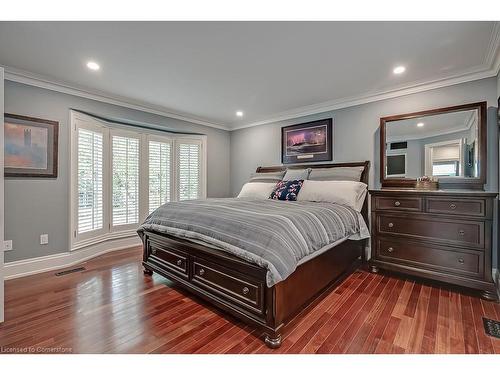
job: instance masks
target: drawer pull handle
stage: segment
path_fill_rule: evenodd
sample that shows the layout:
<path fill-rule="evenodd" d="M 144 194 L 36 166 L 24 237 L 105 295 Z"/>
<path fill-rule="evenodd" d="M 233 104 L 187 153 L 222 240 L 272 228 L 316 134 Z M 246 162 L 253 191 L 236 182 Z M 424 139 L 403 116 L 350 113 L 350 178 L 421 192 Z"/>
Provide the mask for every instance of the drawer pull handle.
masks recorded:
<path fill-rule="evenodd" d="M 243 294 L 245 295 L 249 293 L 249 288 L 248 287 L 244 287 L 242 290 Z"/>
<path fill-rule="evenodd" d="M 458 233 L 460 236 L 464 236 L 465 235 L 465 231 L 463 230 L 459 230 Z"/>
<path fill-rule="evenodd" d="M 181 266 L 182 264 L 182 260 L 180 259 L 178 260 L 176 261 L 178 262 L 176 262 L 178 266 Z"/>
<path fill-rule="evenodd" d="M 459 258 L 458 261 L 460 264 L 464 264 L 464 259 L 463 258 Z"/>
<path fill-rule="evenodd" d="M 451 204 L 450 205 L 450 209 L 455 210 L 457 206 L 455 206 L 457 205 L 453 203 Z"/>
<path fill-rule="evenodd" d="M 395 225 L 391 222 L 389 224 L 388 222 L 388 227 L 391 228 Z"/>
<path fill-rule="evenodd" d="M 203 268 L 199 270 L 199 275 L 202 276 L 205 274 L 205 270 Z"/>
<path fill-rule="evenodd" d="M 392 253 L 394 251 L 393 247 L 390 247 L 386 250 L 390 253 Z"/>
<path fill-rule="evenodd" d="M 156 254 L 157 250 L 156 249 L 152 249 L 152 254 Z"/>
<path fill-rule="evenodd" d="M 398 207 L 402 204 L 398 201 L 395 201 L 394 204 L 397 208 Z"/>

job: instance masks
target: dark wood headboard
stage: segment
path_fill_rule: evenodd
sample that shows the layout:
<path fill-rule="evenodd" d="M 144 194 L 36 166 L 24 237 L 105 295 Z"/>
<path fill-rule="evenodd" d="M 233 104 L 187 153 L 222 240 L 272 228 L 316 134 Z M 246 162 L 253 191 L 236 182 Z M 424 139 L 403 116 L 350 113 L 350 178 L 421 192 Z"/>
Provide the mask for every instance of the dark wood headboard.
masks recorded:
<path fill-rule="evenodd" d="M 361 162 L 349 162 L 343 163 L 321 164 L 312 164 L 308 165 L 300 164 L 289 165 L 273 166 L 265 167 L 261 166 L 256 169 L 256 172 L 260 173 L 271 172 L 285 171 L 286 169 L 325 168 L 353 167 L 363 167 L 363 171 L 360 178 L 360 182 L 364 182 L 368 186 L 369 176 L 370 161 L 363 161 Z M 367 225 L 369 224 L 368 215 L 368 194 L 367 192 L 361 213 Z"/>

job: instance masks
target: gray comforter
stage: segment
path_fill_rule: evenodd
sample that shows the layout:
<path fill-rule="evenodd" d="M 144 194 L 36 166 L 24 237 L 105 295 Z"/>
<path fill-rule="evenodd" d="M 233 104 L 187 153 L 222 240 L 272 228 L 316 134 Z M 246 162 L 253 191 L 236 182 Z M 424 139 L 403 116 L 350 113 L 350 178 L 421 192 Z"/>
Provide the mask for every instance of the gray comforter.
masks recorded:
<path fill-rule="evenodd" d="M 167 203 L 152 213 L 139 228 L 138 232 L 141 237 L 144 231 L 154 231 L 204 243 L 223 250 L 268 269 L 266 285 L 271 286 L 285 279 L 294 271 L 301 260 L 328 245 L 350 236 L 357 235 L 357 239 L 365 238 L 369 236 L 365 222 L 358 212 L 348 207 L 336 204 L 308 202 L 294 202 L 271 200 L 258 200 L 231 198 L 223 198 Z"/>

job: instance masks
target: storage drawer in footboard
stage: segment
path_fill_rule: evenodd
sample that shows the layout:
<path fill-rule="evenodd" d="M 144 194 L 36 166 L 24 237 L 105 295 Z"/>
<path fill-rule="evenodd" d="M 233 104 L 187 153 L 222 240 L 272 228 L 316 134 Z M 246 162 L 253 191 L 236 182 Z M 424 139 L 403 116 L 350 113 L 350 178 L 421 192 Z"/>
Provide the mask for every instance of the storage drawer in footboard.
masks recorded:
<path fill-rule="evenodd" d="M 260 314 L 264 313 L 264 296 L 265 286 L 262 282 L 247 275 L 206 260 L 198 258 L 193 258 L 192 267 L 192 283 L 215 295 L 222 296 L 230 300 L 234 303 Z"/>
<path fill-rule="evenodd" d="M 180 277 L 185 279 L 189 279 L 189 267 L 188 254 L 176 248 L 174 243 L 170 245 L 163 243 L 156 242 L 152 237 L 148 236 L 146 244 L 147 248 L 146 257 L 147 257 L 146 262 L 155 265 L 168 272 L 171 272 Z"/>

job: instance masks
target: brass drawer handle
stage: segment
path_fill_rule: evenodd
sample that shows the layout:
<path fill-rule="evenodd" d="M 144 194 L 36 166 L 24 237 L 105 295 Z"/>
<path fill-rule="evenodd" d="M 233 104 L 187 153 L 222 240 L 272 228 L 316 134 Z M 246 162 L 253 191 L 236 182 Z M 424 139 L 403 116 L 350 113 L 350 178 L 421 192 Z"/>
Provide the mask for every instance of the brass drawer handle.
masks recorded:
<path fill-rule="evenodd" d="M 245 295 L 249 293 L 249 288 L 248 287 L 244 287 L 242 290 L 243 294 Z"/>
<path fill-rule="evenodd" d="M 182 260 L 180 259 L 178 260 L 177 260 L 176 264 L 177 262 L 177 266 L 181 266 L 182 264 Z"/>
<path fill-rule="evenodd" d="M 398 207 L 402 204 L 398 201 L 395 201 L 394 204 L 397 208 Z"/>
<path fill-rule="evenodd" d="M 388 222 L 388 227 L 391 228 L 395 225 L 391 222 L 389 224 Z"/>
<path fill-rule="evenodd" d="M 202 267 L 199 271 L 199 275 L 202 276 L 205 274 L 205 271 Z"/>
<path fill-rule="evenodd" d="M 450 205 L 450 209 L 455 210 L 457 206 L 455 206 L 457 205 L 453 203 L 451 204 Z"/>
<path fill-rule="evenodd" d="M 390 247 L 386 250 L 390 253 L 392 253 L 394 251 L 393 247 Z"/>
<path fill-rule="evenodd" d="M 458 262 L 461 264 L 464 264 L 464 259 L 462 258 L 458 258 Z"/>
<path fill-rule="evenodd" d="M 461 230 L 458 231 L 458 233 L 460 236 L 464 236 L 465 235 L 465 231 L 461 229 Z"/>

